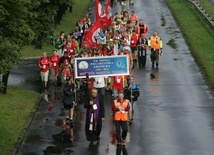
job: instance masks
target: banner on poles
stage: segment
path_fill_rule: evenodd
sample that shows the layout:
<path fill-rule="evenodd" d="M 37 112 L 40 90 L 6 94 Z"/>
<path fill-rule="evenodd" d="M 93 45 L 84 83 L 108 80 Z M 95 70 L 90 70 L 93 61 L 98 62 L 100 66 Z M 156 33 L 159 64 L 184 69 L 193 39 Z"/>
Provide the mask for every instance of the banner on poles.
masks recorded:
<path fill-rule="evenodd" d="M 88 73 L 89 77 L 111 76 L 122 75 L 129 75 L 129 57 L 126 55 L 119 55 L 115 56 L 110 56 L 98 57 L 80 58 L 75 58 L 75 78 L 84 78 L 86 77 L 86 73 Z"/>

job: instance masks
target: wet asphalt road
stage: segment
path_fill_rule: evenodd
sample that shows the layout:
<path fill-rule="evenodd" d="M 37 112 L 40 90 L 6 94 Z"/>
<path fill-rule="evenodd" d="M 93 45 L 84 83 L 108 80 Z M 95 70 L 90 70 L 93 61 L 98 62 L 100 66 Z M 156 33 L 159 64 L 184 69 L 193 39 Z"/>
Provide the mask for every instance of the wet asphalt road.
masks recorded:
<path fill-rule="evenodd" d="M 141 0 L 139 1 L 135 0 L 135 5 L 130 7 L 129 11 L 134 10 L 137 12 L 139 18 L 142 18 L 149 28 L 148 37 L 152 35 L 153 31 L 157 31 L 163 40 L 163 48 L 164 54 L 160 59 L 160 64 L 159 69 L 153 69 L 149 60 L 149 55 L 147 55 L 147 63 L 145 68 L 134 68 L 133 73 L 136 79 L 136 83 L 140 84 L 141 95 L 137 104 L 134 119 L 134 123 L 129 128 L 129 134 L 125 149 L 120 150 L 112 143 L 113 137 L 113 130 L 111 106 L 111 98 L 109 93 L 107 93 L 105 102 L 106 114 L 106 119 L 103 125 L 100 144 L 93 147 L 88 147 L 88 143 L 85 138 L 84 130 L 85 116 L 85 110 L 81 104 L 76 107 L 76 122 L 73 131 L 75 136 L 75 140 L 73 144 L 68 143 L 62 126 L 63 116 L 59 116 L 61 104 L 58 102 L 50 104 L 43 101 L 35 118 L 22 145 L 17 154 L 32 154 L 38 155 L 45 154 L 57 154 L 96 155 L 115 155 L 116 151 L 124 154 L 137 155 L 214 155 L 214 99 L 213 95 L 206 84 L 198 67 L 191 55 L 189 50 L 171 14 L 163 0 Z M 173 39 L 177 47 L 174 49 L 166 44 Z M 112 9 L 119 12 L 121 6 L 117 5 Z M 151 79 L 150 74 L 154 74 L 155 78 Z M 29 75 L 36 73 L 29 70 Z M 163 24 L 162 16 L 166 22 Z M 15 72 L 11 75 L 17 77 Z M 39 88 L 32 84 L 32 87 Z"/>
<path fill-rule="evenodd" d="M 23 87 L 28 89 L 37 91 L 41 91 L 39 83 L 40 83 L 39 67 L 38 69 L 37 64 L 38 59 L 34 58 L 36 59 L 23 60 L 19 65 L 15 66 L 13 70 L 11 71 L 8 82 L 8 85 L 13 85 Z"/>

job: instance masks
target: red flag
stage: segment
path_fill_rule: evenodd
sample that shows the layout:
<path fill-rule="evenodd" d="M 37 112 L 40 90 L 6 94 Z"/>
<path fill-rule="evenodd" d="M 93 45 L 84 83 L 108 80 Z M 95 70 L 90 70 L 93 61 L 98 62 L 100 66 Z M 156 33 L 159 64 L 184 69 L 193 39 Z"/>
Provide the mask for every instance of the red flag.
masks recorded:
<path fill-rule="evenodd" d="M 95 8 L 96 20 L 100 19 L 101 20 L 105 19 L 106 15 L 106 11 L 102 6 L 99 0 L 96 0 L 95 3 Z"/>
<path fill-rule="evenodd" d="M 99 35 L 100 29 L 100 20 L 98 19 L 92 26 L 89 30 L 84 36 L 83 40 L 83 44 L 87 44 L 87 47 L 90 48 L 97 46 L 97 39 Z"/>
<path fill-rule="evenodd" d="M 105 28 L 109 26 L 109 21 L 106 20 L 108 20 L 106 10 L 107 10 L 107 6 L 106 4 L 106 8 L 103 8 L 99 0 L 96 0 L 95 3 L 95 8 L 96 20 L 98 20 L 99 19 L 101 23 L 101 28 Z M 110 4 L 110 1 L 109 2 Z M 108 9 L 109 11 L 109 8 Z"/>
<path fill-rule="evenodd" d="M 106 24 L 107 26 L 111 26 L 112 22 L 112 15 L 111 8 L 111 4 L 110 0 L 107 1 L 106 10 Z"/>

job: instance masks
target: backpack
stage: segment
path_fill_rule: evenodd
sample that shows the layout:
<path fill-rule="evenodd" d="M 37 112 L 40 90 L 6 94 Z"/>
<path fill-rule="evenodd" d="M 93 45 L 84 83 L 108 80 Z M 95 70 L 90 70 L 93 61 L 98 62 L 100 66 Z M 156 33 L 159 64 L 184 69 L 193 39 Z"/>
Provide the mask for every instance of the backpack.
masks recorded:
<path fill-rule="evenodd" d="M 140 91 L 137 84 L 133 84 L 132 89 L 132 94 L 134 97 L 133 99 L 132 97 L 132 101 L 137 101 L 139 96 L 140 96 Z M 129 88 L 129 84 L 127 84 L 124 89 L 124 98 L 130 100 L 131 101 L 131 90 Z"/>
<path fill-rule="evenodd" d="M 136 88 L 132 89 L 132 93 L 134 97 L 133 100 L 133 101 L 137 101 L 139 96 L 140 96 L 140 91 L 137 85 L 136 84 Z"/>

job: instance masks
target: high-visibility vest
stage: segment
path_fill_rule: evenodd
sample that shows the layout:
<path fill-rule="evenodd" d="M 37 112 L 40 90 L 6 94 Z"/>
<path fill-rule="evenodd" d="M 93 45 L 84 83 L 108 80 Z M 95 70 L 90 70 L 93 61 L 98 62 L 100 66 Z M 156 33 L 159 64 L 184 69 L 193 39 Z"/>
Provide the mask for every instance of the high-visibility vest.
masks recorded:
<path fill-rule="evenodd" d="M 162 42 L 160 38 L 160 37 L 157 36 L 153 37 L 155 36 L 151 36 L 148 42 L 148 45 L 152 47 L 150 48 L 156 49 L 158 49 L 162 48 Z"/>
<path fill-rule="evenodd" d="M 148 30 L 148 28 L 146 24 L 144 24 L 144 37 L 146 37 L 146 34 Z M 138 26 L 137 29 L 136 34 L 137 32 L 138 36 L 139 38 L 141 36 L 140 31 L 140 26 Z"/>
<path fill-rule="evenodd" d="M 128 121 L 128 113 L 126 112 L 122 113 L 121 111 L 117 111 L 117 113 L 116 111 L 114 117 L 116 121 L 121 121 L 119 120 L 124 121 Z M 125 109 L 128 105 L 129 104 L 129 100 L 125 99 L 124 98 L 123 102 L 121 102 L 117 99 L 115 100 L 114 101 L 114 106 L 117 108 L 121 107 L 120 106 Z"/>
<path fill-rule="evenodd" d="M 129 18 L 132 23 L 136 23 L 137 19 L 137 15 L 135 13 L 134 15 L 130 15 Z"/>

